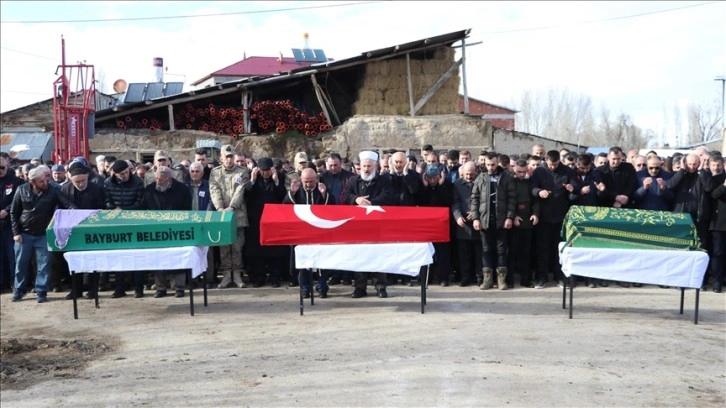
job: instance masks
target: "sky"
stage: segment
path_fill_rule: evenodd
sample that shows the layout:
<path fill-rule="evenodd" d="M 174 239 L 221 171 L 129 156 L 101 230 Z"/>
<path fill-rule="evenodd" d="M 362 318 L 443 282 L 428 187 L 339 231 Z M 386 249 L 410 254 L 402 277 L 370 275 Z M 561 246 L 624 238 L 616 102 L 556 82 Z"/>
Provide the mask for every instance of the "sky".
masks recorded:
<path fill-rule="evenodd" d="M 154 81 L 153 57 L 163 57 L 167 81 L 184 81 L 187 85 L 246 56 L 292 56 L 290 48 L 303 48 L 303 33 L 309 33 L 309 47 L 323 49 L 331 59 L 351 58 L 363 52 L 469 28 L 471 32 L 466 52 L 467 87 L 469 96 L 517 110 L 523 92 L 540 92 L 555 88 L 589 96 L 599 111 L 603 107 L 613 113 L 628 113 L 638 127 L 653 130 L 669 141 L 679 132 L 672 114 L 674 105 L 684 110 L 689 103 L 718 107 L 721 102 L 722 78 L 726 78 L 726 2 L 712 1 L 579 2 L 515 1 L 427 2 L 395 1 L 218 2 L 128 1 L 80 2 L 0 1 L 0 113 L 50 98 L 61 56 L 61 35 L 65 40 L 67 64 L 82 61 L 95 66 L 98 88 L 110 94 L 116 78 L 132 83 Z"/>

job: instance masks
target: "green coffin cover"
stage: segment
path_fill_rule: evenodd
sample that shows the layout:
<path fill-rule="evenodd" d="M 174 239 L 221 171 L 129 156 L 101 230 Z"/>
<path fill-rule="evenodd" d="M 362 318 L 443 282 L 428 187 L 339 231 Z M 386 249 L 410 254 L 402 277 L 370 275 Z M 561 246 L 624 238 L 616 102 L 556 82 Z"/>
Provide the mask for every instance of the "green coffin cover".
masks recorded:
<path fill-rule="evenodd" d="M 585 206 L 572 206 L 566 216 L 563 225 L 562 233 L 566 241 L 566 246 L 578 247 L 615 248 L 660 249 L 694 250 L 699 248 L 699 240 L 696 229 L 689 214 L 676 212 Z"/>
<path fill-rule="evenodd" d="M 61 248 L 57 245 L 55 228 L 56 216 L 52 219 L 46 231 L 48 246 L 51 251 L 77 251 L 144 248 L 157 248 L 187 246 L 220 246 L 233 244 L 237 237 L 236 219 L 232 211 L 145 211 L 123 210 L 102 210 L 84 220 L 72 228 L 70 236 L 65 246 Z"/>

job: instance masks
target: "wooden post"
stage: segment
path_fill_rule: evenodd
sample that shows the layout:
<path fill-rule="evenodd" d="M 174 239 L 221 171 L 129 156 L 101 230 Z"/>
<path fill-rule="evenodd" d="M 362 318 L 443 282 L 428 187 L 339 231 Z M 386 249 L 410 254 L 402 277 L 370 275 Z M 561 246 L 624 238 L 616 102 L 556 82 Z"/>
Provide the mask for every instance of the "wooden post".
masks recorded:
<path fill-rule="evenodd" d="M 466 49 L 465 40 L 463 37 L 462 42 L 462 56 L 461 60 L 463 61 L 462 66 L 462 82 L 463 86 L 464 108 L 464 114 L 468 115 L 470 113 L 469 108 L 469 103 L 467 86 L 466 65 Z"/>
<path fill-rule="evenodd" d="M 247 134 L 251 133 L 251 127 L 249 109 L 249 92 L 245 90 L 242 93 L 242 104 L 244 109 L 243 118 L 243 133 Z"/>
<path fill-rule="evenodd" d="M 326 118 L 328 125 L 332 125 L 331 119 L 325 104 L 323 97 L 316 79 L 315 74 L 311 74 L 311 78 L 316 95 L 319 103 Z"/>
<path fill-rule="evenodd" d="M 463 62 L 463 59 L 460 59 L 452 65 L 437 81 L 426 93 L 423 97 L 419 100 L 414 108 L 414 112 L 418 112 L 438 90 L 442 85 L 443 87 L 444 82 L 450 78 Z"/>
<path fill-rule="evenodd" d="M 168 108 L 169 126 L 169 130 L 172 131 L 176 130 L 175 129 L 175 126 L 173 109 L 173 105 L 169 103 Z"/>
<path fill-rule="evenodd" d="M 410 108 L 410 117 L 414 117 L 416 112 L 414 109 L 414 101 L 412 85 L 412 81 L 410 63 L 410 53 L 406 53 L 407 71 L 407 80 L 408 92 Z"/>

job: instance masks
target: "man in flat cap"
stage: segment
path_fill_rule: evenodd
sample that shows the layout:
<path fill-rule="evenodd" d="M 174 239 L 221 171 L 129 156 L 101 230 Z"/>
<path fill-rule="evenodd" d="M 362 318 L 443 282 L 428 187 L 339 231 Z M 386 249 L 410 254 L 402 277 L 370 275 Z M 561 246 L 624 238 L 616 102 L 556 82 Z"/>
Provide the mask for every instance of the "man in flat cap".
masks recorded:
<path fill-rule="evenodd" d="M 211 170 L 209 183 L 213 206 L 219 211 L 234 211 L 237 224 L 237 239 L 233 244 L 220 247 L 220 269 L 224 276 L 218 288 L 225 288 L 232 284 L 240 288 L 247 287 L 242 280 L 242 251 L 245 241 L 245 228 L 249 226 L 245 198 L 245 189 L 250 180 L 250 171 L 245 167 L 236 166 L 234 161 L 236 152 L 232 145 L 224 145 L 221 149 L 221 165 Z"/>
<path fill-rule="evenodd" d="M 163 150 L 159 150 L 155 152 L 154 159 L 153 167 L 147 171 L 144 177 L 144 183 L 145 187 L 152 183 L 156 181 L 154 173 L 159 166 L 164 166 L 169 167 L 172 173 L 172 177 L 179 182 L 184 183 L 183 174 L 176 170 L 172 169 L 172 162 L 171 158 L 167 152 Z"/>
<path fill-rule="evenodd" d="M 360 173 L 352 178 L 346 187 L 345 202 L 350 205 L 369 206 L 374 205 L 374 206 L 397 205 L 397 198 L 392 187 L 390 177 L 381 177 L 377 169 L 378 159 L 377 153 L 370 151 L 364 151 L 359 154 L 360 164 Z M 367 287 L 367 273 L 360 273 L 356 272 L 354 278 L 354 285 L 355 289 L 352 298 L 358 298 L 367 296 L 366 285 Z M 385 273 L 375 273 L 375 286 L 377 290 L 377 295 L 382 298 L 387 297 L 386 285 L 387 283 L 387 278 Z M 346 265 L 340 265 L 343 269 Z"/>
<path fill-rule="evenodd" d="M 67 182 L 66 171 L 65 167 L 61 164 L 56 164 L 51 167 L 52 180 L 57 186 L 61 186 Z"/>
<path fill-rule="evenodd" d="M 19 186 L 11 204 L 10 216 L 15 244 L 16 266 L 15 273 L 15 292 L 11 301 L 16 302 L 23 298 L 27 290 L 27 275 L 31 256 L 35 255 L 37 271 L 35 285 L 38 304 L 46 302 L 49 283 L 50 267 L 46 236 L 46 229 L 57 208 L 68 209 L 76 208 L 58 189 L 49 187 L 46 170 L 51 171 L 47 166 L 41 165 L 30 170 L 28 174 L 28 183 Z"/>

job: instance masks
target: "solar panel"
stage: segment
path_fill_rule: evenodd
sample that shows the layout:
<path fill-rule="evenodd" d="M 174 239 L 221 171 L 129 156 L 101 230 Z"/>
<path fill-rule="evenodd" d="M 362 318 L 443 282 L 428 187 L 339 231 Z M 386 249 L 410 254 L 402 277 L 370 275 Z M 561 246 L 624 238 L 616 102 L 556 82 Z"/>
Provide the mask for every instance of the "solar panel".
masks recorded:
<path fill-rule="evenodd" d="M 140 102 L 144 100 L 144 91 L 146 87 L 146 83 L 132 83 L 128 85 L 124 99 L 124 103 L 131 103 Z"/>
<path fill-rule="evenodd" d="M 158 98 L 163 96 L 164 83 L 160 82 L 156 82 L 152 83 L 148 83 L 144 100 L 149 100 Z"/>
<path fill-rule="evenodd" d="M 314 49 L 315 59 L 318 62 L 326 62 L 327 60 L 327 58 L 323 50 L 321 49 Z"/>
<path fill-rule="evenodd" d="M 294 57 L 296 62 L 304 62 L 305 60 L 303 53 L 301 49 L 293 48 L 292 51 Z"/>
<path fill-rule="evenodd" d="M 304 49 L 302 49 L 302 51 L 304 55 L 304 61 L 308 62 L 312 62 L 315 61 L 315 56 L 312 49 L 306 48 Z"/>
<path fill-rule="evenodd" d="M 166 83 L 165 91 L 164 92 L 164 96 L 167 96 L 174 95 L 182 93 L 184 83 L 182 82 L 168 82 L 170 83 Z"/>

